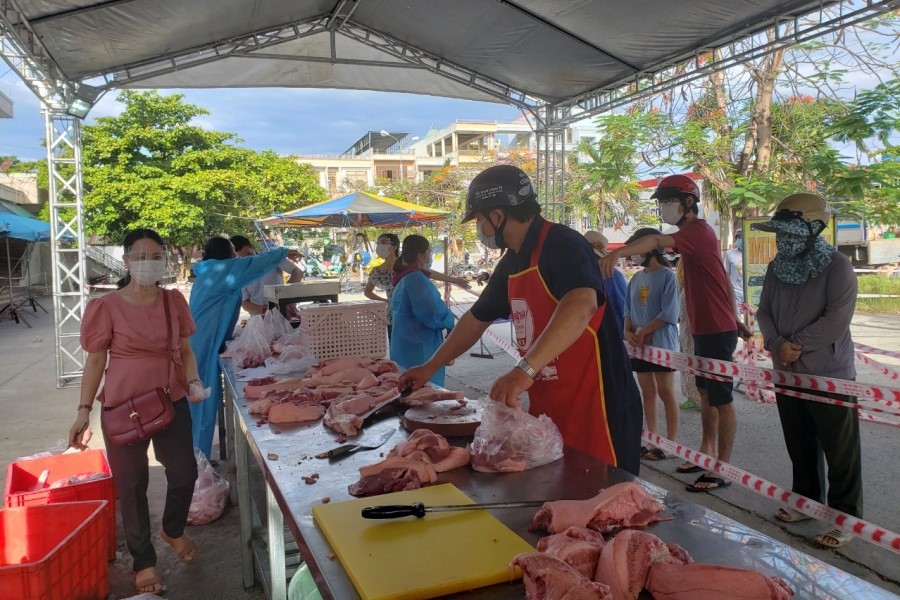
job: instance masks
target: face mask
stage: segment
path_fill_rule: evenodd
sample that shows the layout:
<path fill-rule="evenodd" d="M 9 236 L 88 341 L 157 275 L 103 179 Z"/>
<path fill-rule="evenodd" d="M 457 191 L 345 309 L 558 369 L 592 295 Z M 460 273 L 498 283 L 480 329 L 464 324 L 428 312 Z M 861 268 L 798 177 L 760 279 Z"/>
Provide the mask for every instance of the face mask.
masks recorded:
<path fill-rule="evenodd" d="M 681 219 L 683 214 L 680 203 L 676 202 L 672 202 L 670 203 L 665 203 L 660 205 L 660 212 L 662 220 L 669 225 L 677 225 Z"/>
<path fill-rule="evenodd" d="M 487 236 L 484 231 L 484 226 L 487 220 L 477 227 L 477 232 L 480 242 L 490 249 L 499 249 L 500 247 L 496 240 L 496 235 L 492 236 Z"/>
<path fill-rule="evenodd" d="M 376 247 L 376 255 L 381 258 L 385 259 L 391 255 L 392 251 L 392 246 L 389 244 L 378 243 Z"/>
<path fill-rule="evenodd" d="M 424 262 L 423 268 L 426 269 L 430 269 L 432 265 L 433 261 L 433 251 L 429 250 L 426 255 L 425 264 Z"/>
<path fill-rule="evenodd" d="M 166 275 L 167 264 L 165 260 L 142 260 L 131 262 L 130 271 L 132 278 L 140 285 L 147 287 L 153 286 Z"/>
<path fill-rule="evenodd" d="M 742 238 L 737 238 L 735 241 L 735 248 L 741 251 L 743 250 L 743 242 Z"/>
<path fill-rule="evenodd" d="M 601 258 L 605 257 L 608 253 L 595 248 L 594 250 L 593 248 L 594 253 L 600 258 Z"/>
<path fill-rule="evenodd" d="M 644 258 L 642 255 L 632 255 L 630 258 L 633 264 L 643 266 Z"/>
<path fill-rule="evenodd" d="M 807 240 L 790 234 L 778 232 L 776 235 L 776 245 L 779 254 L 786 258 L 797 258 L 807 250 Z"/>

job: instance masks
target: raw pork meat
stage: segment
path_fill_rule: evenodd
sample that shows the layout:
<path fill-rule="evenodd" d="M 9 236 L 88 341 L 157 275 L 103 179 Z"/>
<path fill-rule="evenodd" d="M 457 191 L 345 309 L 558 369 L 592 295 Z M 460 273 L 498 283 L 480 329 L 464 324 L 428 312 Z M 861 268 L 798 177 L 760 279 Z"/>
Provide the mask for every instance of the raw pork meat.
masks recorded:
<path fill-rule="evenodd" d="M 353 436 L 357 434 L 363 423 L 363 418 L 357 415 L 351 414 L 341 414 L 335 415 L 331 414 L 326 410 L 325 416 L 323 423 L 334 431 L 346 436 Z"/>
<path fill-rule="evenodd" d="M 605 600 L 610 598 L 608 586 L 594 581 L 584 576 L 571 566 L 558 558 L 544 553 L 520 553 L 513 560 L 510 566 L 519 566 L 525 574 L 523 578 L 527 600 Z"/>
<path fill-rule="evenodd" d="M 348 492 L 352 495 L 358 497 L 372 496 L 387 493 L 422 488 L 422 483 L 415 470 L 400 468 L 391 468 L 363 477 L 357 482 L 348 486 Z"/>
<path fill-rule="evenodd" d="M 428 455 L 432 462 L 437 462 L 447 457 L 450 453 L 450 446 L 446 438 L 427 429 L 420 429 L 413 432 L 407 440 L 396 445 L 389 453 L 389 455 L 396 456 L 405 456 L 415 451 L 420 450 L 424 452 Z"/>
<path fill-rule="evenodd" d="M 437 473 L 433 465 L 424 461 L 416 460 L 405 457 L 389 456 L 383 460 L 372 465 L 364 466 L 359 469 L 360 474 L 363 478 L 386 470 L 399 468 L 407 470 L 415 471 L 419 477 L 420 481 L 424 484 L 434 483 L 437 479 Z"/>
<path fill-rule="evenodd" d="M 607 533 L 617 528 L 643 526 L 668 518 L 659 515 L 665 507 L 639 485 L 630 481 L 611 486 L 603 490 L 595 497 L 585 500 L 560 500 L 545 503 L 535 516 L 530 529 L 543 529 L 551 533 L 559 533 L 574 525 Z"/>
<path fill-rule="evenodd" d="M 248 399 L 259 399 L 268 392 L 279 391 L 290 391 L 302 388 L 304 387 L 300 379 L 294 378 L 287 378 L 274 383 L 263 385 L 246 385 L 244 389 L 244 396 Z"/>
<path fill-rule="evenodd" d="M 321 406 L 315 405 L 302 405 L 289 402 L 273 405 L 270 409 L 268 415 L 268 423 L 287 423 L 311 421 L 315 421 L 322 417 L 324 412 Z"/>
<path fill-rule="evenodd" d="M 539 540 L 535 547 L 540 551 L 560 559 L 576 569 L 580 573 L 586 577 L 593 578 L 596 571 L 601 552 L 605 543 L 602 535 L 598 532 L 581 527 L 572 526 L 561 533 L 550 535 Z"/>
<path fill-rule="evenodd" d="M 344 382 L 348 382 L 356 384 L 372 374 L 372 372 L 364 367 L 354 366 L 337 371 L 328 375 L 318 374 L 304 378 L 301 383 L 308 387 L 317 387 L 323 385 L 332 385 Z"/>
<path fill-rule="evenodd" d="M 361 356 L 352 356 L 348 357 L 341 357 L 323 361 L 316 371 L 320 374 L 327 376 L 349 368 L 360 367 L 367 367 L 375 362 L 373 358 Z"/>
<path fill-rule="evenodd" d="M 440 400 L 464 400 L 464 393 L 459 391 L 453 391 L 441 389 L 437 389 L 427 386 L 413 392 L 409 396 L 401 397 L 401 403 L 407 406 L 417 406 Z"/>
<path fill-rule="evenodd" d="M 623 530 L 607 543 L 603 549 L 593 579 L 609 585 L 613 600 L 636 600 L 646 584 L 648 574 L 652 565 L 660 561 L 681 563 L 673 559 L 667 545 L 658 537 L 649 533 L 633 530 Z"/>
<path fill-rule="evenodd" d="M 795 591 L 780 577 L 770 577 L 754 571 L 708 564 L 675 564 L 659 562 L 651 566 L 646 587 L 656 600 L 694 600 L 698 599 L 719 600 L 791 600 Z"/>

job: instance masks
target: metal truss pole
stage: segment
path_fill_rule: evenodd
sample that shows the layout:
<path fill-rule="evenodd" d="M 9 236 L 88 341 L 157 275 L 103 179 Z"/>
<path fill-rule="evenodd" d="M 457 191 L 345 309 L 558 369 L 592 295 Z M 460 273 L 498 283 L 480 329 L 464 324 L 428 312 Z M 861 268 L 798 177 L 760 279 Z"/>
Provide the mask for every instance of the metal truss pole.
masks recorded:
<path fill-rule="evenodd" d="M 84 353 L 80 345 L 80 325 L 87 298 L 84 233 L 82 203 L 83 198 L 81 157 L 80 120 L 59 110 L 44 110 L 48 164 L 50 219 L 52 232 L 51 243 L 57 371 L 57 388 L 79 384 L 84 365 Z"/>

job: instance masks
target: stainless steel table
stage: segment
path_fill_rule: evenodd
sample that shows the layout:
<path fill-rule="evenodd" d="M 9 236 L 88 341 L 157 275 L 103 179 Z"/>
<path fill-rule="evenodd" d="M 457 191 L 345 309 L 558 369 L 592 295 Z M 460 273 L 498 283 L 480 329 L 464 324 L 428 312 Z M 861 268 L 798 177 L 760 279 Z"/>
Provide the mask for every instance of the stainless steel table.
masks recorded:
<path fill-rule="evenodd" d="M 359 452 L 335 464 L 311 456 L 334 445 L 336 436 L 321 424 L 287 427 L 259 426 L 247 412 L 240 389 L 226 363 L 226 387 L 232 396 L 237 468 L 236 480 L 241 516 L 241 540 L 245 586 L 254 584 L 251 531 L 249 457 L 253 456 L 265 475 L 268 518 L 271 597 L 279 600 L 286 597 L 283 524 L 289 527 L 324 599 L 355 600 L 360 597 L 312 517 L 311 508 L 327 496 L 332 502 L 352 499 L 346 487 L 358 479 L 358 467 L 379 460 L 379 454 L 407 436 L 395 417 L 376 424 L 369 431 L 396 430 L 395 436 L 380 450 Z M 795 599 L 859 598 L 868 600 L 897 599 L 894 595 L 671 492 L 645 482 L 640 482 L 665 505 L 672 520 L 651 525 L 648 530 L 666 541 L 678 543 L 690 552 L 696 561 L 745 568 L 783 577 L 796 589 Z M 636 478 L 577 451 L 567 450 L 565 458 L 555 463 L 521 473 L 503 474 L 478 473 L 467 467 L 439 475 L 441 483 L 452 483 L 477 502 L 590 498 L 602 487 Z M 528 532 L 535 508 L 494 511 L 494 515 L 533 546 L 544 532 Z M 519 600 L 525 596 L 521 582 L 482 588 L 451 597 L 470 600 Z M 301 477 L 319 473 L 317 484 L 305 485 Z"/>

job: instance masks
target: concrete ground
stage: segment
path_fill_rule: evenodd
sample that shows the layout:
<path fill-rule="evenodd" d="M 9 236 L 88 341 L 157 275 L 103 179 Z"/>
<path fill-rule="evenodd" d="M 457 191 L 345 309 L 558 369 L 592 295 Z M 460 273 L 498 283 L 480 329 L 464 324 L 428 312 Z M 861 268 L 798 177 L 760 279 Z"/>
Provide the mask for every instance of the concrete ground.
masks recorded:
<path fill-rule="evenodd" d="M 40 313 L 30 320 L 32 329 L 8 320 L 0 321 L 0 409 L 5 417 L 0 425 L 0 459 L 5 464 L 36 452 L 62 450 L 78 403 L 78 388 L 56 389 L 52 314 Z M 693 476 L 673 473 L 678 460 L 643 464 L 642 477 L 754 528 L 759 531 L 900 595 L 900 562 L 897 555 L 858 539 L 838 551 L 821 550 L 811 539 L 820 527 L 814 521 L 787 526 L 772 517 L 777 505 L 736 485 L 715 494 L 687 494 L 682 488 Z M 212 524 L 190 528 L 189 534 L 197 540 L 201 552 L 196 564 L 183 565 L 164 543 L 157 541 L 159 572 L 168 587 L 168 599 L 256 599 L 264 597 L 259 589 L 243 590 L 238 555 L 238 514 L 235 506 L 227 508 L 224 517 Z M 790 489 L 790 469 L 774 404 L 758 404 L 737 393 L 738 433 L 732 463 Z M 900 481 L 897 477 L 898 428 L 892 426 L 862 422 L 866 519 L 895 532 L 900 531 L 900 513 L 895 508 L 900 492 Z M 513 360 L 491 342 L 485 343 L 492 359 L 463 356 L 447 369 L 447 388 L 465 390 L 470 397 L 485 397 L 493 380 L 512 366 Z M 856 315 L 852 329 L 856 341 L 883 349 L 900 350 L 900 316 Z M 111 598 L 126 598 L 133 594 L 129 559 L 119 526 L 118 558 L 110 564 Z M 158 529 L 165 485 L 160 465 L 153 461 L 150 490 L 153 529 Z M 686 409 L 681 416 L 681 440 L 695 449 L 700 443 L 699 411 Z M 859 380 L 892 384 L 870 368 L 861 368 Z M 493 325 L 496 334 L 510 340 L 509 324 Z M 51 310 L 52 300 L 44 297 L 41 304 Z M 900 361 L 879 358 L 883 362 L 898 365 Z M 342 294 L 344 300 L 359 298 Z M 102 446 L 95 438 L 92 447 Z M 0 474 L 5 483 L 5 469 Z"/>

